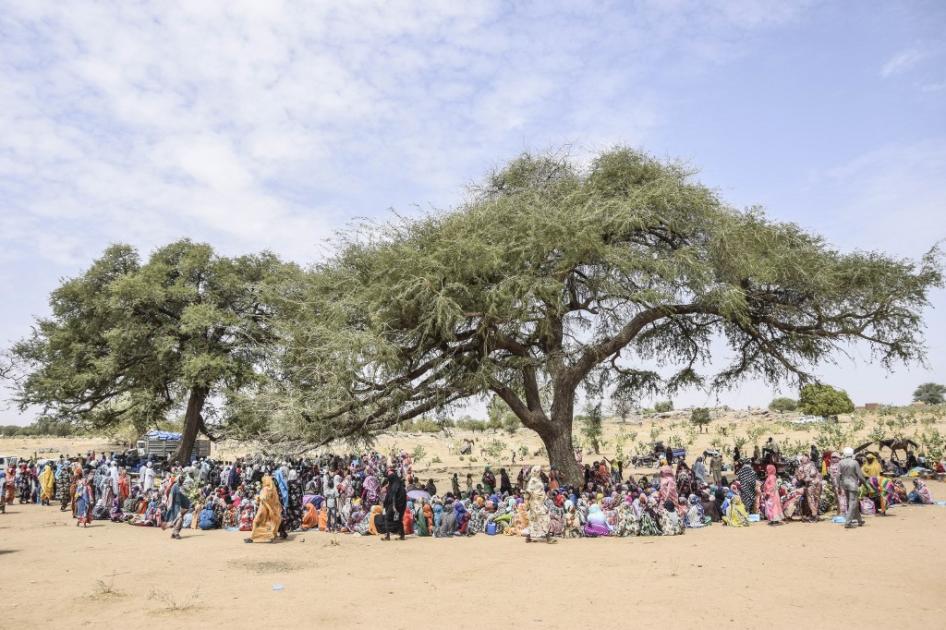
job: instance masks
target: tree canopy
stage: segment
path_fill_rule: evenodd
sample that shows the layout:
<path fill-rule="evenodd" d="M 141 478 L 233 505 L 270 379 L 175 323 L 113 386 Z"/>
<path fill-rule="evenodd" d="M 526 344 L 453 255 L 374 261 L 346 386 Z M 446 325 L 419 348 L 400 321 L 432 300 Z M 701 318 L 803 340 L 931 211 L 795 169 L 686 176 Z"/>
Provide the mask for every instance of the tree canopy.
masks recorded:
<path fill-rule="evenodd" d="M 84 274 L 66 281 L 50 295 L 51 316 L 37 321 L 32 336 L 14 345 L 12 355 L 26 375 L 19 384 L 17 396 L 22 408 L 36 404 L 53 417 L 99 429 L 130 420 L 141 432 L 165 420 L 170 413 L 184 411 L 184 437 L 178 459 L 188 458 L 197 432 L 207 432 L 204 416 L 215 411 L 214 402 L 225 402 L 258 376 L 258 367 L 273 336 L 266 319 L 270 310 L 264 299 L 264 286 L 292 270 L 270 253 L 232 258 L 217 256 L 209 246 L 184 240 L 157 249 L 143 265 L 136 250 L 126 245 L 111 246 Z"/>
<path fill-rule="evenodd" d="M 864 343 L 884 366 L 923 358 L 921 314 L 931 287 L 942 285 L 941 268 L 935 251 L 916 262 L 865 251 L 842 253 L 795 225 L 768 220 L 761 210 L 735 211 L 679 164 L 661 162 L 634 150 L 619 148 L 599 154 L 586 168 L 555 155 L 523 155 L 492 175 L 455 209 L 415 219 L 403 218 L 348 233 L 334 256 L 308 273 L 280 302 L 281 356 L 271 367 L 272 380 L 244 399 L 235 417 L 248 433 L 274 440 L 287 437 L 318 445 L 338 438 L 365 439 L 404 420 L 446 408 L 470 396 L 498 395 L 526 427 L 540 434 L 554 466 L 571 482 L 581 478 L 572 447 L 573 413 L 579 388 L 598 399 L 606 391 L 633 399 L 646 395 L 670 395 L 686 385 L 728 389 L 750 375 L 774 383 L 812 381 L 811 369 L 853 342 Z M 713 338 L 723 337 L 734 360 L 716 373 L 703 374 Z"/>
<path fill-rule="evenodd" d="M 836 416 L 840 414 L 850 413 L 854 411 L 854 406 L 846 391 L 823 384 L 813 383 L 801 387 L 798 404 L 802 412 L 811 415 L 826 417 Z"/>
<path fill-rule="evenodd" d="M 946 386 L 935 383 L 924 383 L 917 387 L 913 394 L 913 398 L 914 402 L 923 402 L 927 404 L 942 404 L 944 401 L 944 395 L 946 395 Z"/>

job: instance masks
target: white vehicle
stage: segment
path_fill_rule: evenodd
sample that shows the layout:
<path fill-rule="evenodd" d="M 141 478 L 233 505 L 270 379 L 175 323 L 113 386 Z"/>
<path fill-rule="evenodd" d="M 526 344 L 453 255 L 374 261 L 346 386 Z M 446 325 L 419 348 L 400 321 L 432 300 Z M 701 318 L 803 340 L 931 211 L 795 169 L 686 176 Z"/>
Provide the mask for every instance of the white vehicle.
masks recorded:
<path fill-rule="evenodd" d="M 801 425 L 810 424 L 820 423 L 825 421 L 825 418 L 818 416 L 807 415 L 794 420 L 789 421 L 793 424 Z"/>

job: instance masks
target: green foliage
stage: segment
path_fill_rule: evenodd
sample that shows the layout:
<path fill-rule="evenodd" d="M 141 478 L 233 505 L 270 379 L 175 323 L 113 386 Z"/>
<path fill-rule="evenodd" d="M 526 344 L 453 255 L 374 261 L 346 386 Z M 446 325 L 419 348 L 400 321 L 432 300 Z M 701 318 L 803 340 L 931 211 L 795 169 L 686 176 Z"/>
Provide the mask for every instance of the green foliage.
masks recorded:
<path fill-rule="evenodd" d="M 488 417 L 487 424 L 488 428 L 495 431 L 502 429 L 505 424 L 506 415 L 511 413 L 509 409 L 498 396 L 492 396 L 488 405 L 487 410 Z"/>
<path fill-rule="evenodd" d="M 747 430 L 747 435 L 748 441 L 754 445 L 757 445 L 760 439 L 769 429 L 767 426 L 759 424 L 754 424 Z"/>
<path fill-rule="evenodd" d="M 443 431 L 444 427 L 441 423 L 427 418 L 420 418 L 415 420 L 407 420 L 399 424 L 398 427 L 401 431 L 407 432 L 438 433 Z"/>
<path fill-rule="evenodd" d="M 582 434 L 590 443 L 593 451 L 596 455 L 600 453 L 601 442 L 601 438 L 603 434 L 601 402 L 594 405 L 588 404 L 586 407 L 586 412 L 582 419 Z"/>
<path fill-rule="evenodd" d="M 482 420 L 472 419 L 463 419 L 456 422 L 456 427 L 462 430 L 467 430 L 473 432 L 485 432 L 487 428 L 487 422 Z"/>
<path fill-rule="evenodd" d="M 7 437 L 34 437 L 43 436 L 70 437 L 81 433 L 72 423 L 66 422 L 49 417 L 41 417 L 29 425 L 22 426 L 16 425 L 4 425 L 0 426 L 0 436 Z"/>
<path fill-rule="evenodd" d="M 655 403 L 654 408 L 655 412 L 659 413 L 663 413 L 668 412 L 673 410 L 673 403 L 669 400 L 664 401 L 659 401 Z"/>
<path fill-rule="evenodd" d="M 217 401 L 227 406 L 242 389 L 258 381 L 267 346 L 275 338 L 268 319 L 270 308 L 266 300 L 267 287 L 296 271 L 269 254 L 227 258 L 216 255 L 209 246 L 182 240 L 157 249 L 143 265 L 134 249 L 125 245 L 113 245 L 80 276 L 65 281 L 51 295 L 52 316 L 37 321 L 32 336 L 16 344 L 11 352 L 26 376 L 19 384 L 17 399 L 22 409 L 35 405 L 54 418 L 101 430 L 113 429 L 120 422 L 131 422 L 139 431 L 155 426 L 190 401 L 189 427 L 195 433 L 204 418 L 215 418 Z"/>
<path fill-rule="evenodd" d="M 786 412 L 795 411 L 798 407 L 798 401 L 792 398 L 786 397 L 777 397 L 771 401 L 768 407 L 771 411 Z"/>
<path fill-rule="evenodd" d="M 412 451 L 411 456 L 415 464 L 423 460 L 426 456 L 426 451 L 424 446 L 417 444 Z"/>
<path fill-rule="evenodd" d="M 612 414 L 620 419 L 622 423 L 626 422 L 633 410 L 633 402 L 625 397 L 617 397 L 612 400 Z"/>
<path fill-rule="evenodd" d="M 484 453 L 493 460 L 500 458 L 506 447 L 506 443 L 498 439 L 493 439 L 483 447 Z"/>
<path fill-rule="evenodd" d="M 932 405 L 941 404 L 944 402 L 944 395 L 946 395 L 946 385 L 934 383 L 924 383 L 917 387 L 913 394 L 913 400 L 916 402 L 921 402 Z"/>
<path fill-rule="evenodd" d="M 711 422 L 710 410 L 707 408 L 694 408 L 691 412 L 690 422 L 702 428 L 703 427 Z"/>
<path fill-rule="evenodd" d="M 845 391 L 822 384 L 809 384 L 801 388 L 799 399 L 799 408 L 804 413 L 817 416 L 828 417 L 854 412 L 854 405 Z"/>

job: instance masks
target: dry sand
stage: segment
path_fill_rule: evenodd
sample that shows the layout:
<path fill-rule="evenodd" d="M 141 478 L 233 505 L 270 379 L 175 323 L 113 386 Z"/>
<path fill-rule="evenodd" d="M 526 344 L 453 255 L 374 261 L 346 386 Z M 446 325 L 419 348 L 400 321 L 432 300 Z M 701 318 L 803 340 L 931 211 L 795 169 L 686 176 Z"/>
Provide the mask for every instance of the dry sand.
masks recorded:
<path fill-rule="evenodd" d="M 825 628 L 855 623 L 861 627 L 943 628 L 946 507 L 898 507 L 886 518 L 870 517 L 866 528 L 850 531 L 829 522 L 731 530 L 717 525 L 679 537 L 563 540 L 554 545 L 527 544 L 520 538 L 478 536 L 455 540 L 409 538 L 404 542 L 322 533 L 295 533 L 288 541 L 267 545 L 247 545 L 239 533 L 185 531 L 183 541 L 172 541 L 167 531 L 101 522 L 80 530 L 57 507 L 11 506 L 0 518 L 0 561 L 4 584 L 0 628 L 76 627 L 273 628 L 396 628 L 448 626 L 452 628 L 515 627 L 718 627 Z M 936 496 L 944 496 L 944 484 L 930 483 Z"/>
<path fill-rule="evenodd" d="M 288 541 L 270 545 L 246 545 L 239 533 L 185 531 L 183 541 L 173 541 L 165 531 L 99 522 L 81 530 L 56 508 L 11 505 L 0 519 L 0 565 L 3 577 L 0 629 L 63 626 L 157 627 L 302 628 L 514 627 L 518 628 L 731 627 L 820 628 L 856 623 L 863 627 L 945 628 L 946 507 L 897 507 L 887 518 L 871 517 L 867 528 L 850 531 L 829 522 L 731 530 L 717 525 L 679 537 L 572 540 L 529 545 L 517 538 L 479 536 L 450 540 L 410 538 L 403 542 L 318 533 L 293 534 Z M 464 435 L 394 434 L 380 438 L 378 449 L 423 447 L 426 452 L 417 468 L 421 478 L 433 477 L 443 493 L 451 473 L 480 475 L 484 464 L 512 466 L 509 450 L 527 447 L 529 463 L 537 462 L 538 439 L 530 432 L 477 435 L 473 458 L 461 458 L 455 449 Z M 816 429 L 798 428 L 756 417 L 733 417 L 714 422 L 708 433 L 688 437 L 690 454 L 703 450 L 726 427 L 725 441 L 752 432 L 797 444 L 809 442 Z M 0 439 L 0 454 L 39 455 L 112 449 L 107 440 Z M 612 456 L 623 434 L 625 454 L 633 453 L 632 442 L 649 441 L 651 430 L 684 436 L 689 425 L 679 418 L 634 425 L 607 424 L 605 453 Z M 224 444 L 215 453 L 224 457 L 252 450 L 248 445 Z M 499 457 L 480 452 L 496 439 L 508 450 Z M 946 484 L 930 482 L 935 497 L 946 498 Z M 908 435 L 925 428 L 913 421 L 905 429 Z M 858 434 L 866 434 L 877 420 L 869 418 Z"/>

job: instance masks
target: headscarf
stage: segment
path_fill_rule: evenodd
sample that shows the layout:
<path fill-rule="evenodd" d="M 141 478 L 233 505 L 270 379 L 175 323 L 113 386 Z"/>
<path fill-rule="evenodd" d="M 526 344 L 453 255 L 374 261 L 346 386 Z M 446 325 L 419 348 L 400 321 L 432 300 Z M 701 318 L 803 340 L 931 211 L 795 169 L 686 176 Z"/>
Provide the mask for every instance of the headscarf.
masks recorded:
<path fill-rule="evenodd" d="M 288 486 L 285 473 L 284 474 L 285 467 L 276 470 L 274 477 L 281 503 L 283 508 L 288 508 L 289 500 Z"/>

